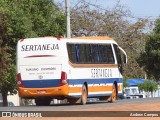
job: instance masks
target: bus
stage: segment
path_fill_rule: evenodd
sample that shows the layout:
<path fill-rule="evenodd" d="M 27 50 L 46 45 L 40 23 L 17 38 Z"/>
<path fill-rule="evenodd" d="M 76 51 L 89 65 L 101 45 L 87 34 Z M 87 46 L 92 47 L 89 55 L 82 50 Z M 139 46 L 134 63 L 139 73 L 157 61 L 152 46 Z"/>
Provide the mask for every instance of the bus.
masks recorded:
<path fill-rule="evenodd" d="M 112 38 L 108 37 L 97 37 L 96 36 L 92 37 L 63 38 L 47 37 L 20 39 L 17 44 L 17 73 L 18 89 L 19 97 L 23 99 L 35 99 L 36 106 L 45 105 L 50 105 L 50 103 L 53 99 L 64 100 L 64 99 L 68 101 L 68 103 L 73 104 L 77 103 L 82 105 L 86 104 L 88 98 L 99 98 L 99 100 L 105 100 L 110 102 L 114 102 L 116 100 L 117 96 L 122 94 L 123 89 L 122 74 L 122 70 L 123 64 L 127 64 L 127 57 L 126 53 Z"/>

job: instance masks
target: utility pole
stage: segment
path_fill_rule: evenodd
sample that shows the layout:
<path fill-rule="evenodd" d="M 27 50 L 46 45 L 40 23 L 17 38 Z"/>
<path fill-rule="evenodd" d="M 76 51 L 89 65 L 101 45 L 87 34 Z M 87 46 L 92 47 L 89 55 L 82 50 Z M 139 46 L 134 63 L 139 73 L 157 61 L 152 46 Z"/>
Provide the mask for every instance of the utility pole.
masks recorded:
<path fill-rule="evenodd" d="M 66 21 L 67 27 L 66 25 L 67 33 L 67 38 L 70 38 L 71 36 L 70 23 L 70 0 L 65 0 L 66 14 Z"/>

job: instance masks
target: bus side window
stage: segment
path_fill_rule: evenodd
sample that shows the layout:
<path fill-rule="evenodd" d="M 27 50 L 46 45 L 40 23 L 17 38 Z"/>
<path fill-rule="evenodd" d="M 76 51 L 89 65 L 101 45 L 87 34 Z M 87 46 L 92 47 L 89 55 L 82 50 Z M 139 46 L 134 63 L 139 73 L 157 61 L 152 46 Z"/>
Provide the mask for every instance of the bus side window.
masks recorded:
<path fill-rule="evenodd" d="M 99 53 L 100 63 L 105 64 L 114 64 L 115 62 L 113 54 L 112 48 L 110 44 L 107 44 L 103 45 L 99 45 Z"/>
<path fill-rule="evenodd" d="M 92 63 L 92 55 L 91 48 L 91 44 L 85 44 L 85 54 L 84 52 L 86 59 L 86 64 L 88 64 Z"/>
<path fill-rule="evenodd" d="M 75 44 L 76 57 L 76 63 L 79 63 L 80 62 L 79 55 L 79 45 L 77 44 Z"/>
<path fill-rule="evenodd" d="M 106 64 L 107 62 L 107 58 L 106 49 L 106 45 L 99 45 L 99 50 L 100 56 L 100 60 L 102 64 Z"/>
<path fill-rule="evenodd" d="M 103 54 L 102 45 L 100 43 L 98 46 L 98 60 L 101 65 L 103 62 L 103 57 L 102 52 Z"/>
<path fill-rule="evenodd" d="M 69 59 L 72 63 L 83 64 L 111 64 L 115 63 L 115 62 L 112 49 L 111 44 L 97 44 L 99 45 L 95 44 L 75 44 L 67 43 L 67 47 L 68 51 Z"/>
<path fill-rule="evenodd" d="M 91 46 L 92 52 L 92 63 L 97 64 L 95 63 L 99 63 L 99 56 L 98 45 L 96 44 L 92 44 L 92 48 Z"/>
<path fill-rule="evenodd" d="M 79 44 L 79 63 L 84 64 L 87 62 L 86 57 L 86 46 L 85 48 L 86 44 Z"/>
<path fill-rule="evenodd" d="M 111 44 L 107 44 L 109 45 L 106 45 L 106 49 L 107 53 L 106 52 L 107 56 L 107 63 L 110 64 L 116 63 L 115 62 L 112 49 Z"/>
<path fill-rule="evenodd" d="M 72 63 L 76 63 L 76 56 L 75 45 L 73 44 L 67 43 L 67 47 L 69 59 Z"/>

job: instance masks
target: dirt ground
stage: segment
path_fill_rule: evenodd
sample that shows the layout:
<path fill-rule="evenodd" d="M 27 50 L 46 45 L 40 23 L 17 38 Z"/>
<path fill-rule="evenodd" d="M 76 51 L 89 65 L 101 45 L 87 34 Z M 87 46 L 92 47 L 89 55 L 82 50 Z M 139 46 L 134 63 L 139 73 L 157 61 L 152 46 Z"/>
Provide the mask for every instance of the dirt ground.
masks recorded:
<path fill-rule="evenodd" d="M 147 117 L 141 118 L 143 117 L 117 117 L 119 118 L 115 117 L 99 117 L 101 118 L 97 117 L 92 118 L 88 117 L 70 117 L 66 118 L 62 117 L 57 118 L 51 117 L 46 117 L 42 118 L 0 118 L 0 120 L 160 120 L 160 117 L 153 118 Z"/>

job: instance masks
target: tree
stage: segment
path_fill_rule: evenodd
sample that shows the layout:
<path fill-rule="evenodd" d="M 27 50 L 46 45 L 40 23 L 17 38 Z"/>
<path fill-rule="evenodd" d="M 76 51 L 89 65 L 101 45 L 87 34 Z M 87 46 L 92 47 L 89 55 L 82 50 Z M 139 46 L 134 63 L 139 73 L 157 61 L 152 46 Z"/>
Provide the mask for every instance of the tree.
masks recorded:
<path fill-rule="evenodd" d="M 144 80 L 144 83 L 142 84 L 138 84 L 138 87 L 140 91 L 144 91 L 143 90 L 149 94 L 150 91 L 151 93 L 153 98 L 153 92 L 157 90 L 158 88 L 158 86 L 156 82 L 149 80 Z"/>
<path fill-rule="evenodd" d="M 6 42 L 7 38 L 7 32 L 6 25 L 4 21 L 4 15 L 2 12 L 0 15 L 0 93 L 2 93 L 3 99 L 3 105 L 6 106 L 8 105 L 7 100 L 7 96 L 9 91 L 12 95 L 12 93 L 16 93 L 15 89 L 17 84 L 16 80 L 15 79 L 15 67 L 11 62 L 10 55 L 7 51 L 9 50 L 9 47 L 8 47 Z"/>
<path fill-rule="evenodd" d="M 3 103 L 6 107 L 7 103 L 7 97 L 8 93 L 13 94 L 14 94 L 17 86 L 16 77 L 15 65 L 16 47 L 17 41 L 21 38 L 39 37 L 50 36 L 60 36 L 64 35 L 64 34 L 66 27 L 64 27 L 66 23 L 65 20 L 65 14 L 60 11 L 60 10 L 53 1 L 54 0 L 1 0 L 0 3 L 1 7 L 0 8 L 0 92 L 2 92 L 3 98 Z"/>
<path fill-rule="evenodd" d="M 51 36 L 63 36 L 65 32 L 66 28 L 67 27 L 64 27 L 66 23 L 65 20 L 65 14 L 60 11 L 60 10 L 53 1 L 54 0 L 1 0 L 0 3 L 5 14 L 5 18 L 7 25 L 7 29 L 8 35 L 7 44 L 12 48 L 14 49 L 10 50 L 10 51 L 14 59 L 16 54 L 15 50 L 17 41 L 22 38 L 38 37 Z"/>
<path fill-rule="evenodd" d="M 111 10 L 107 9 L 102 9 L 98 6 L 96 5 L 92 5 L 85 1 L 84 2 L 72 8 L 71 17 L 71 21 L 72 35 L 75 36 L 107 36 L 111 37 L 127 52 L 128 58 L 128 63 L 124 68 L 124 74 L 125 78 L 143 78 L 145 74 L 143 70 L 139 65 L 137 61 L 137 59 L 142 51 L 144 51 L 144 47 L 146 40 L 146 35 L 144 31 L 145 31 L 146 27 L 150 28 L 150 21 L 147 19 L 134 19 L 134 22 L 130 22 L 130 21 L 133 17 L 128 9 L 124 9 L 127 7 L 121 5 L 119 1 L 116 6 Z"/>
<path fill-rule="evenodd" d="M 16 71 L 15 67 L 16 68 L 14 64 L 10 64 L 8 65 L 9 69 L 6 71 L 5 71 L 2 77 L 3 77 L 3 80 L 0 86 L 1 89 L 0 90 L 1 94 L 2 92 L 3 100 L 3 106 L 7 106 L 8 104 L 7 96 L 8 94 L 12 95 L 17 93 L 17 89 L 16 91 L 17 86 L 16 75 Z"/>
<path fill-rule="evenodd" d="M 127 84 L 127 79 L 123 79 L 123 86 L 124 88 L 129 87 L 128 82 Z"/>
<path fill-rule="evenodd" d="M 127 82 L 127 79 L 123 78 L 123 92 L 125 95 L 125 88 L 130 86 L 128 84 Z"/>
<path fill-rule="evenodd" d="M 145 51 L 141 53 L 140 57 L 138 58 L 139 62 L 140 65 L 144 67 L 144 69 L 146 72 L 148 76 L 148 77 L 153 78 L 154 78 L 158 81 L 160 81 L 160 18 L 156 20 L 155 24 L 155 28 L 154 28 L 152 33 L 147 37 L 147 41 L 145 47 Z"/>

